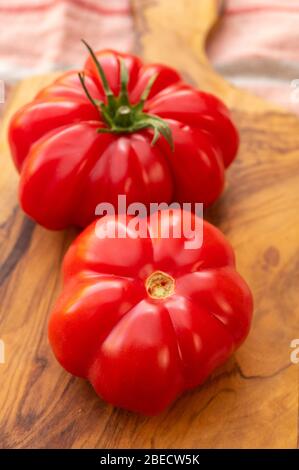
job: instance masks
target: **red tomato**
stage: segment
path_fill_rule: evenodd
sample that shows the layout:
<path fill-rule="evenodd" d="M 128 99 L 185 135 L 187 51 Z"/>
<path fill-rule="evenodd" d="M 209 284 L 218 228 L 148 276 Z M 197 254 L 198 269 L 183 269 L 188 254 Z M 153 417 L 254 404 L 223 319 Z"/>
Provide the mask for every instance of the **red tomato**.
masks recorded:
<path fill-rule="evenodd" d="M 76 376 L 87 378 L 101 397 L 114 405 L 149 415 L 158 414 L 183 392 L 202 383 L 214 369 L 225 361 L 243 341 L 249 332 L 253 305 L 250 290 L 236 270 L 233 250 L 220 231 L 208 223 L 203 221 L 203 242 L 201 246 L 191 248 L 184 233 L 178 239 L 173 236 L 166 238 L 162 234 L 175 234 L 185 223 L 186 211 L 163 211 L 145 221 L 147 238 L 138 237 L 131 226 L 132 218 L 120 216 L 115 220 L 110 216 L 105 216 L 85 229 L 69 249 L 64 261 L 64 289 L 49 320 L 49 339 L 55 355 L 65 369 Z M 122 229 L 127 238 L 110 238 L 108 231 L 112 228 Z M 199 221 L 192 215 L 192 224 Z"/>
<path fill-rule="evenodd" d="M 20 184 L 20 203 L 25 212 L 39 223 L 50 229 L 62 229 L 71 224 L 85 226 L 94 219 L 96 205 L 104 201 L 116 205 L 118 193 L 126 195 L 128 204 L 138 201 L 147 204 L 151 202 L 202 202 L 209 205 L 221 194 L 224 183 L 224 170 L 234 159 L 238 146 L 238 135 L 225 106 L 219 99 L 185 84 L 177 71 L 163 65 L 143 65 L 138 57 L 109 50 L 99 51 L 96 56 L 90 48 L 90 55 L 80 76 L 75 72 L 66 73 L 40 92 L 33 101 L 18 111 L 12 119 L 9 131 L 9 140 L 14 162 L 21 175 Z"/>

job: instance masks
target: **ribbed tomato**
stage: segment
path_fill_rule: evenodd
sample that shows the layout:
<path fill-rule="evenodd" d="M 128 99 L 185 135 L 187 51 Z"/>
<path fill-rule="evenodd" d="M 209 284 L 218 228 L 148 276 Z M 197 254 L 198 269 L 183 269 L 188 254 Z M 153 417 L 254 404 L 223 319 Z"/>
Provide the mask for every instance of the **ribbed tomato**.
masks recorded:
<path fill-rule="evenodd" d="M 187 217 L 191 217 L 192 226 L 196 226 L 196 216 L 180 210 L 170 211 L 166 210 L 151 216 L 146 222 L 146 237 L 137 236 L 131 225 L 132 218 L 124 216 L 105 216 L 85 229 L 71 246 L 65 258 L 63 267 L 64 277 L 63 291 L 50 318 L 49 327 L 49 339 L 57 359 L 66 370 L 77 376 L 87 378 L 100 396 L 112 404 L 149 415 L 159 413 L 183 392 L 202 383 L 214 369 L 225 361 L 243 341 L 249 332 L 253 305 L 250 290 L 235 268 L 235 257 L 231 247 L 220 231 L 208 223 L 203 221 L 202 245 L 190 246 L 191 239 L 182 229 Z M 111 238 L 110 233 L 122 233 L 122 237 Z"/>

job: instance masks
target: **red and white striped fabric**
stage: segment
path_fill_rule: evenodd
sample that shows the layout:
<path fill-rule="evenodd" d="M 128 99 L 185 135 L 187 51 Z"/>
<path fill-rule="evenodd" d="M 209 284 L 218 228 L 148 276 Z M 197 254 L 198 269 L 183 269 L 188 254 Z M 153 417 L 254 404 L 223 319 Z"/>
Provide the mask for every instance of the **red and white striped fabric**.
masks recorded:
<path fill-rule="evenodd" d="M 299 68 L 299 0 L 223 0 L 223 18 L 217 31 L 209 43 L 208 50 L 209 57 L 217 71 L 234 84 L 247 89 L 254 93 L 279 104 L 299 114 L 298 90 Z"/>
<path fill-rule="evenodd" d="M 85 48 L 79 39 L 84 38 L 93 48 L 98 49 L 107 47 L 125 51 L 131 50 L 133 45 L 133 24 L 130 5 L 130 0 L 0 0 L 0 78 L 7 83 L 32 75 L 81 66 L 86 53 Z"/>

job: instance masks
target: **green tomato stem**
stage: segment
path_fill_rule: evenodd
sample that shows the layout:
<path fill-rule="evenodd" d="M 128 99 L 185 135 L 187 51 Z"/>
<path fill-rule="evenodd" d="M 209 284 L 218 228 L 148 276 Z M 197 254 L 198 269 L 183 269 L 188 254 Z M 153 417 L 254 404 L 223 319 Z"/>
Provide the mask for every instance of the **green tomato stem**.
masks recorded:
<path fill-rule="evenodd" d="M 153 146 L 162 134 L 173 151 L 174 148 L 172 134 L 171 130 L 167 122 L 157 116 L 148 114 L 143 112 L 144 105 L 149 95 L 158 74 L 154 74 L 149 80 L 147 85 L 142 94 L 140 100 L 137 104 L 132 105 L 129 100 L 128 88 L 129 76 L 127 68 L 123 59 L 120 59 L 120 92 L 118 96 L 114 96 L 104 71 L 96 55 L 90 46 L 82 39 L 89 52 L 99 74 L 103 87 L 106 98 L 106 103 L 101 102 L 92 97 L 86 85 L 85 80 L 84 72 L 78 74 L 81 84 L 88 99 L 98 110 L 107 127 L 98 129 L 99 133 L 113 133 L 117 134 L 126 133 L 133 133 L 148 128 L 152 129 L 154 133 L 152 141 Z"/>

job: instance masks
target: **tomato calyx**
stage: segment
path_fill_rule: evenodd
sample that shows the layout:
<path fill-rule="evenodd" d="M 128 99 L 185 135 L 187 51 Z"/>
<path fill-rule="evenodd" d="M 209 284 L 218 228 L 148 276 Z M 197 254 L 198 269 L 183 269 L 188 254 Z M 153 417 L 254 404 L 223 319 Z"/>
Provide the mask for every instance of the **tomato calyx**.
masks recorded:
<path fill-rule="evenodd" d="M 82 40 L 89 52 L 95 65 L 101 79 L 106 99 L 105 103 L 92 97 L 86 85 L 84 72 L 78 73 L 81 84 L 89 101 L 98 109 L 107 126 L 96 130 L 100 133 L 113 133 L 117 134 L 126 133 L 133 133 L 143 129 L 150 128 L 153 130 L 154 134 L 151 144 L 154 145 L 157 141 L 160 135 L 164 136 L 173 151 L 174 147 L 171 129 L 165 121 L 157 116 L 149 114 L 143 112 L 145 102 L 156 79 L 158 74 L 151 75 L 147 85 L 142 94 L 139 102 L 134 105 L 130 103 L 128 92 L 128 82 L 129 80 L 128 71 L 123 59 L 120 59 L 120 75 L 121 87 L 119 95 L 115 96 L 111 89 L 104 71 L 94 52 L 87 42 Z"/>
<path fill-rule="evenodd" d="M 145 283 L 145 287 L 148 294 L 150 298 L 157 299 L 164 299 L 170 296 L 174 293 L 175 287 L 175 281 L 173 277 L 168 274 L 161 271 L 155 271 L 146 279 Z"/>

